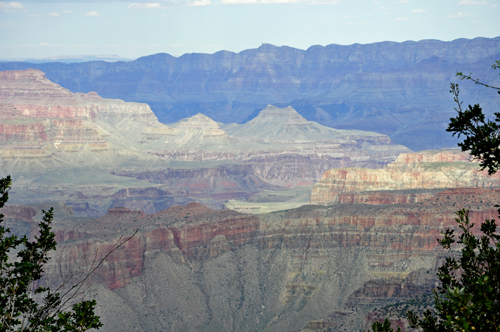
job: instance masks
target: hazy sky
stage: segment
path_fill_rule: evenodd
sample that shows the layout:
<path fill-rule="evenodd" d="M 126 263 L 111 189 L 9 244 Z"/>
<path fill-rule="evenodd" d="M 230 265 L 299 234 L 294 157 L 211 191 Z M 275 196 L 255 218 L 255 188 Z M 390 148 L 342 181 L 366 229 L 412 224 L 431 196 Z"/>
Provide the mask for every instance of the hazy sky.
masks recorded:
<path fill-rule="evenodd" d="M 500 35 L 500 0 L 377 0 L 189 0 L 107 1 L 97 0 L 75 1 L 49 1 L 32 0 L 15 2 L 0 1 L 0 58 L 31 58 L 64 55 L 89 55 L 112 54 L 130 58 L 162 52 L 178 55 L 194 52 L 212 53 L 220 50 L 239 51 L 268 43 L 306 49 L 312 45 L 367 43 L 382 41 L 399 41 L 429 39 L 450 40 L 460 38 L 495 37 Z"/>

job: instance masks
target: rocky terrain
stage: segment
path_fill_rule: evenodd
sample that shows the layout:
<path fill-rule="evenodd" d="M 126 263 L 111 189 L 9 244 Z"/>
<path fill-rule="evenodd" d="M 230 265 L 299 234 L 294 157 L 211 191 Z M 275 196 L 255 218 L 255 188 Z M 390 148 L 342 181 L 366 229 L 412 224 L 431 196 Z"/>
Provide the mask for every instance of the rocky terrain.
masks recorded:
<path fill-rule="evenodd" d="M 96 91 L 101 97 L 148 103 L 162 123 L 173 123 L 197 114 L 202 113 L 216 121 L 226 123 L 243 123 L 257 116 L 269 103 L 280 107 L 291 106 L 308 120 L 339 129 L 352 129 L 377 132 L 387 135 L 395 142 L 416 150 L 432 149 L 455 146 L 457 141 L 444 131 L 450 117 L 454 116 L 452 96 L 448 93 L 450 82 L 456 82 L 455 72 L 472 73 L 490 85 L 499 86 L 499 79 L 491 65 L 500 58 L 500 37 L 492 38 L 458 39 L 447 43 L 436 40 L 409 41 L 401 43 L 387 42 L 368 44 L 313 46 L 304 51 L 285 46 L 279 47 L 267 44 L 237 53 L 222 51 L 212 54 L 187 54 L 177 57 L 166 54 L 155 54 L 127 62 L 93 61 L 73 64 L 12 62 L 0 63 L 0 70 L 39 69 L 45 72 L 50 80 L 74 92 L 86 93 Z M 462 97 L 466 104 L 480 103 L 489 115 L 500 106 L 495 92 L 463 82 Z"/>
<path fill-rule="evenodd" d="M 430 198 L 429 189 L 467 187 L 485 187 L 500 186 L 500 175 L 489 176 L 486 171 L 480 171 L 478 163 L 474 161 L 468 153 L 450 150 L 452 151 L 426 151 L 415 153 L 405 153 L 400 155 L 397 160 L 382 169 L 344 168 L 331 169 L 325 172 L 321 180 L 313 186 L 311 196 L 311 204 L 331 204 L 340 202 L 384 204 L 405 203 L 411 203 Z M 405 196 L 399 195 L 398 190 L 421 189 L 413 194 Z M 394 195 L 391 191 L 395 191 Z"/>
<path fill-rule="evenodd" d="M 259 170 L 281 159 L 272 159 L 273 153 L 283 158 L 287 165 L 300 163 L 290 150 L 312 164 L 326 156 L 342 164 L 377 165 L 375 157 L 389 159 L 392 149 L 407 151 L 380 134 L 335 130 L 307 121 L 290 108 L 282 109 L 270 106 L 245 125 L 221 125 L 200 114 L 168 127 L 153 121 L 130 123 L 138 129 L 122 135 L 116 122 L 126 127 L 128 116 L 110 115 L 95 121 L 83 111 L 77 117 L 113 149 L 138 156 L 106 168 L 76 168 L 71 158 L 66 159 L 71 167 L 53 166 L 33 179 L 23 172 L 15 173 L 19 182 L 10 192 L 11 202 L 42 202 L 35 205 L 11 205 L 3 208 L 7 225 L 14 233 L 35 235 L 41 210 L 56 206 L 54 227 L 58 248 L 47 267 L 44 284 L 58 285 L 71 273 L 81 276 L 118 241 L 138 231 L 134 237 L 110 256 L 89 280 L 99 305 L 98 312 L 105 324 L 104 331 L 351 331 L 363 329 L 382 315 L 375 309 L 427 294 L 436 284 L 435 272 L 447 254 L 441 250 L 436 241 L 443 229 L 455 227 L 455 211 L 469 207 L 473 223 L 497 217 L 494 206 L 500 197 L 499 178 L 487 176 L 469 156 L 456 150 L 429 151 L 400 154 L 396 160 L 381 169 L 352 168 L 329 169 L 312 189 L 310 205 L 269 213 L 247 214 L 232 210 L 216 210 L 191 200 L 246 198 L 249 193 L 261 191 L 248 199 L 259 204 L 259 199 L 282 203 L 305 195 L 298 189 L 294 195 L 276 194 L 277 186 Z M 48 164 L 21 153 L 18 159 L 1 159 L 8 165 L 15 160 L 20 169 L 31 163 Z M 16 102 L 1 106 L 19 117 Z M 51 135 L 38 138 L 39 144 L 53 144 L 55 139 Z M 87 157 L 104 152 L 82 148 L 80 154 Z M 3 149 L 19 147 L 7 135 Z M 77 142 L 85 146 L 91 140 L 82 134 Z M 216 154 L 227 156 L 225 164 L 217 163 Z M 54 149 L 53 159 L 69 155 Z M 246 154 L 234 152 L 243 146 L 247 147 Z M 34 143 L 28 139 L 18 140 L 27 146 Z M 118 135 L 130 143 L 119 145 Z M 109 207 L 106 214 L 101 213 L 103 207 Z M 118 129 L 103 131 L 113 125 Z M 161 135 L 144 135 L 155 131 Z M 170 145 L 183 147 L 169 150 Z M 98 218 L 81 217 L 91 214 Z M 23 158 L 31 160 L 22 165 Z"/>
<path fill-rule="evenodd" d="M 0 77 L 0 176 L 11 174 L 14 178 L 9 203 L 1 212 L 6 215 L 5 223 L 15 234 L 35 236 L 42 209 L 56 206 L 54 226 L 58 248 L 47 266 L 44 284 L 56 286 L 72 274 L 79 278 L 118 241 L 139 232 L 109 257 L 89 280 L 106 331 L 352 331 L 365 329 L 387 313 L 396 324 L 405 324 L 396 313 L 414 297 L 425 298 L 437 282 L 435 272 L 448 253 L 441 250 L 436 240 L 444 229 L 455 227 L 455 211 L 469 207 L 471 219 L 477 226 L 485 219 L 497 218 L 500 176 L 487 176 L 469 156 L 454 149 L 412 152 L 401 143 L 413 149 L 438 148 L 455 145 L 443 129 L 453 113 L 447 87 L 456 71 L 471 72 L 496 86 L 499 78 L 487 69 L 500 57 L 500 38 L 449 41 L 429 41 L 341 46 L 314 46 L 305 51 L 268 45 L 238 53 L 189 54 L 176 58 L 162 53 L 127 62 L 47 63 L 0 63 Z M 499 109 L 496 94 L 472 87 L 464 90 L 463 97 L 488 109 Z"/>
<path fill-rule="evenodd" d="M 291 210 L 257 215 L 250 215 L 228 210 L 213 210 L 197 203 L 171 207 L 155 214 L 124 208 L 112 208 L 104 216 L 93 219 L 75 217 L 68 206 L 57 203 L 54 226 L 58 243 L 58 249 L 47 267 L 46 281 L 56 285 L 71 272 L 79 275 L 88 269 L 95 256 L 102 257 L 121 236 L 128 237 L 138 228 L 138 234 L 108 258 L 92 277 L 91 282 L 104 324 L 103 331 L 287 331 L 312 330 L 349 331 L 360 330 L 370 322 L 374 308 L 428 293 L 436 284 L 435 273 L 447 253 L 442 251 L 436 241 L 443 229 L 454 227 L 454 211 L 464 207 L 471 208 L 471 220 L 477 225 L 484 219 L 497 217 L 495 208 L 500 192 L 498 188 L 453 188 L 435 191 L 430 198 L 411 203 L 383 204 L 342 203 L 326 206 L 310 205 Z M 34 235 L 36 221 L 44 204 L 30 207 L 8 206 L 2 210 L 6 217 L 6 223 L 18 233 L 29 231 Z"/>
<path fill-rule="evenodd" d="M 221 208 L 226 200 L 246 197 L 261 190 L 315 183 L 328 168 L 350 166 L 379 168 L 394 160 L 400 153 L 410 151 L 404 146 L 393 144 L 387 136 L 371 132 L 333 129 L 308 121 L 291 108 L 278 108 L 270 105 L 251 121 L 243 125 L 218 123 L 204 115 L 198 114 L 170 125 L 160 124 L 148 105 L 100 98 L 96 93 L 74 93 L 48 80 L 42 71 L 31 69 L 23 71 L 0 71 L 0 176 L 14 175 L 17 203 L 33 203 L 55 200 L 71 205 L 77 215 L 98 216 L 113 206 L 124 206 L 150 213 L 158 212 L 174 204 L 198 201 L 215 208 Z M 274 128 L 277 135 L 269 136 Z"/>
<path fill-rule="evenodd" d="M 1 212 L 6 215 L 6 224 L 14 233 L 35 235 L 41 210 L 56 206 L 54 226 L 58 248 L 47 267 L 43 283 L 57 285 L 73 272 L 78 279 L 118 241 L 138 231 L 135 236 L 110 256 L 89 280 L 99 305 L 98 312 L 105 325 L 103 331 L 243 331 L 359 330 L 378 317 L 374 309 L 419 295 L 425 296 L 436 284 L 435 271 L 446 255 L 435 242 L 442 230 L 455 226 L 455 210 L 470 207 L 472 223 L 497 217 L 500 178 L 487 176 L 467 154 L 452 150 L 414 152 L 394 143 L 385 135 L 369 132 L 333 129 L 305 119 L 292 108 L 268 106 L 246 124 L 221 124 L 200 113 L 170 125 L 161 124 L 147 105 L 100 98 L 96 93 L 76 94 L 46 79 L 39 70 L 0 72 L 0 176 L 11 174 L 15 177 L 9 203 Z M 309 196 L 296 188 L 293 194 L 275 194 L 278 190 L 303 184 L 313 185 L 309 205 L 270 213 L 250 214 L 218 208 L 235 199 L 258 203 L 262 200 L 281 203 Z"/>

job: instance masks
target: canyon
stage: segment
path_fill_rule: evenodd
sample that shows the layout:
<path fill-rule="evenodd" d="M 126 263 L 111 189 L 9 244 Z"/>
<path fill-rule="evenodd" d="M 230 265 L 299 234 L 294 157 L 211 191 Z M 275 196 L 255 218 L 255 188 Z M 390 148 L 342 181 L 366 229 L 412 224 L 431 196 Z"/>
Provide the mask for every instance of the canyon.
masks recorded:
<path fill-rule="evenodd" d="M 471 221 L 478 225 L 485 219 L 496 218 L 500 188 L 437 188 L 427 199 L 407 203 L 339 203 L 327 206 L 306 205 L 296 209 L 256 215 L 245 214 L 229 210 L 213 210 L 195 202 L 150 214 L 121 207 L 110 209 L 107 214 L 98 218 L 75 217 L 71 207 L 60 203 L 56 205 L 54 226 L 58 248 L 47 266 L 43 284 L 55 285 L 61 282 L 72 272 L 78 277 L 87 271 L 95 257 L 102 258 L 119 239 L 127 239 L 137 228 L 139 232 L 122 247 L 110 255 L 106 261 L 91 277 L 92 291 L 98 303 L 98 312 L 104 323 L 103 331 L 129 330 L 146 331 L 158 330 L 169 331 L 323 331 L 351 331 L 363 329 L 372 321 L 374 309 L 396 302 L 427 294 L 436 284 L 436 269 L 448 254 L 440 248 L 436 240 L 444 229 L 456 227 L 454 212 L 461 208 L 469 208 Z M 1 210 L 6 216 L 6 223 L 16 233 L 36 233 L 36 221 L 41 217 L 40 210 L 49 206 L 45 203 L 27 207 L 11 205 Z M 402 197 L 412 193 L 400 191 Z"/>
<path fill-rule="evenodd" d="M 456 229 L 455 211 L 468 208 L 477 233 L 482 220 L 497 218 L 497 204 L 500 193 L 499 176 L 488 176 L 468 154 L 453 149 L 400 154 L 396 160 L 382 169 L 340 168 L 326 171 L 322 179 L 312 187 L 310 203 L 297 208 L 267 213 L 248 214 L 226 209 L 215 210 L 196 202 L 157 204 L 158 212 L 146 213 L 141 210 L 119 206 L 108 209 L 106 214 L 92 218 L 75 215 L 75 205 L 55 202 L 32 205 L 7 205 L 2 211 L 6 224 L 14 233 L 35 235 L 42 210 L 54 205 L 56 215 L 53 226 L 58 248 L 47 265 L 43 285 L 56 286 L 73 273 L 76 280 L 87 272 L 95 259 L 100 259 L 118 242 L 129 238 L 137 229 L 137 234 L 107 258 L 89 280 L 104 326 L 103 331 L 129 330 L 146 331 L 353 331 L 367 329 L 374 320 L 389 316 L 396 325 L 407 326 L 403 318 L 383 308 L 428 295 L 437 282 L 436 271 L 449 253 L 441 249 L 436 240 L 445 229 Z M 117 204 L 131 202 L 123 199 L 135 195 L 169 197 L 165 190 L 127 188 L 113 195 Z M 132 174 L 139 179 L 163 181 L 167 189 L 171 176 L 166 172 L 145 172 Z M 203 170 L 202 180 L 216 176 L 212 168 Z M 195 182 L 196 174 L 187 172 L 183 178 Z M 14 187 L 10 197 L 18 195 Z"/>
<path fill-rule="evenodd" d="M 148 105 L 101 98 L 97 93 L 74 93 L 48 80 L 43 72 L 34 69 L 0 72 L 0 176 L 12 175 L 15 181 L 16 203 L 37 203 L 51 200 L 60 201 L 72 206 L 76 214 L 83 216 L 99 216 L 116 205 L 154 213 L 176 204 L 198 201 L 214 208 L 222 208 L 226 200 L 246 197 L 266 189 L 272 190 L 316 183 L 328 168 L 351 166 L 380 168 L 392 161 L 401 153 L 410 151 L 406 147 L 395 144 L 385 135 L 372 132 L 332 129 L 307 120 L 290 107 L 280 108 L 269 105 L 247 124 L 219 124 L 201 113 L 169 125 L 161 124 Z M 274 129 L 277 135 L 269 135 Z"/>
<path fill-rule="evenodd" d="M 420 189 L 422 191 L 439 188 L 474 187 L 491 187 L 500 186 L 500 175 L 489 176 L 487 171 L 481 171 L 477 162 L 468 153 L 456 151 L 424 151 L 417 153 L 402 153 L 396 160 L 382 169 L 345 168 L 328 170 L 323 175 L 322 179 L 312 187 L 311 204 L 331 204 L 339 202 L 368 203 L 372 201 L 376 204 L 405 203 L 416 202 L 420 199 L 428 199 L 428 195 L 422 192 L 414 195 L 403 197 L 399 195 L 392 195 L 391 191 L 398 192 L 402 190 Z"/>
<path fill-rule="evenodd" d="M 42 285 L 57 286 L 73 273 L 76 281 L 117 244 L 137 232 L 127 243 L 111 254 L 89 279 L 90 293 L 96 300 L 105 331 L 349 331 L 367 329 L 388 305 L 397 305 L 418 296 L 427 296 L 436 283 L 436 270 L 450 253 L 442 250 L 436 240 L 446 228 L 456 229 L 455 211 L 468 208 L 477 233 L 482 220 L 497 218 L 500 177 L 487 175 L 469 155 L 454 148 L 413 152 L 392 140 L 389 135 L 370 131 L 329 127 L 310 120 L 288 104 L 264 105 L 244 123 L 222 123 L 218 117 L 195 112 L 174 123 L 162 124 L 147 104 L 106 98 L 92 91 L 73 92 L 47 78 L 39 69 L 0 71 L 0 176 L 13 175 L 14 181 L 8 205 L 1 210 L 13 234 L 35 236 L 42 209 L 55 208 L 54 232 L 59 246 L 46 267 Z M 403 57 L 406 66 L 421 66 L 421 71 L 472 64 L 481 65 L 497 52 L 497 39 L 475 39 L 467 45 L 485 52 L 455 52 L 462 41 L 438 44 L 431 41 L 391 45 L 398 50 L 414 50 Z M 376 70 L 406 73 L 383 51 L 380 59 L 367 61 Z M 256 54 L 285 53 L 291 50 L 264 45 Z M 49 64 L 59 68 L 61 77 L 82 64 Z M 344 56 L 352 57 L 352 48 L 366 52 L 367 47 L 351 46 Z M 160 86 L 155 90 L 157 98 L 164 97 Z M 398 316 L 391 317 L 395 323 L 405 324 Z M 249 204 L 238 210 L 236 201 Z M 156 55 L 159 64 L 168 56 Z M 131 62 L 135 65 L 151 59 L 141 59 Z M 418 135 L 433 138 L 427 130 Z M 256 91 L 270 91 L 257 84 Z M 143 93 L 153 90 L 145 83 Z M 321 49 L 311 48 L 308 57 Z M 343 49 L 329 46 L 322 51 Z M 419 119 L 427 116 L 417 109 Z M 404 127 L 414 134 L 416 127 Z M 380 43 L 379 51 L 390 44 Z"/>
<path fill-rule="evenodd" d="M 0 62 L 0 70 L 18 70 L 31 68 L 43 70 L 50 80 L 76 93 L 96 92 L 102 97 L 149 104 L 162 123 L 174 123 L 197 114 L 202 113 L 220 123 L 244 123 L 254 118 L 269 104 L 281 107 L 291 106 L 308 120 L 339 129 L 351 129 L 378 132 L 387 135 L 395 142 L 413 150 L 436 149 L 456 146 L 457 140 L 443 130 L 454 114 L 452 97 L 448 92 L 450 82 L 459 82 L 455 76 L 457 72 L 472 73 L 488 84 L 499 87 L 499 79 L 491 65 L 500 58 L 500 37 L 492 38 L 459 39 L 446 42 L 435 40 L 407 41 L 402 43 L 386 42 L 367 44 L 312 46 L 305 50 L 267 44 L 237 53 L 222 51 L 212 54 L 191 53 L 176 57 L 163 53 L 145 56 L 133 61 L 65 63 Z M 480 103 L 489 116 L 500 106 L 495 93 L 462 81 L 462 100 L 466 103 Z"/>

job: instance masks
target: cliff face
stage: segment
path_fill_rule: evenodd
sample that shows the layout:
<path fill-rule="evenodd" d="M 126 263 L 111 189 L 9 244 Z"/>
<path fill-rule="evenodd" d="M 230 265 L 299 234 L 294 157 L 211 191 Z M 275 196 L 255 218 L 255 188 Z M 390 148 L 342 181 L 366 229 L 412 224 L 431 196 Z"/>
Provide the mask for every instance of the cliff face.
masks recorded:
<path fill-rule="evenodd" d="M 454 212 L 463 207 L 471 207 L 471 221 L 479 225 L 482 220 L 496 217 L 495 205 L 500 193 L 499 189 L 479 188 L 457 188 L 433 193 L 432 197 L 415 203 L 385 205 L 343 204 L 328 206 L 304 206 L 297 209 L 256 216 L 225 210 L 215 211 L 196 203 L 175 207 L 150 215 L 123 208 L 111 209 L 106 216 L 95 219 L 75 219 L 62 210 L 54 224 L 59 248 L 48 265 L 46 281 L 61 282 L 69 272 L 83 273 L 97 251 L 100 258 L 114 245 L 120 235 L 129 236 L 132 228 L 140 232 L 124 246 L 112 254 L 92 278 L 105 331 L 121 329 L 180 331 L 288 331 L 308 327 L 341 327 L 351 330 L 363 329 L 364 315 L 374 307 L 428 292 L 435 284 L 435 271 L 446 254 L 441 250 L 436 241 L 443 229 L 455 227 Z M 7 222 L 23 219 L 31 220 L 33 215 L 13 206 L 6 215 Z"/>
<path fill-rule="evenodd" d="M 430 40 L 400 43 L 388 42 L 368 44 L 313 46 L 304 51 L 285 46 L 281 47 L 265 44 L 258 48 L 235 53 L 223 51 L 212 54 L 186 54 L 177 58 L 167 54 L 157 54 L 140 58 L 130 62 L 92 62 L 67 65 L 59 63 L 32 64 L 26 63 L 0 63 L 0 70 L 35 68 L 43 70 L 51 80 L 74 92 L 96 92 L 103 97 L 148 103 L 163 122 L 174 122 L 201 112 L 217 121 L 240 123 L 253 118 L 268 104 L 294 107 L 307 119 L 338 128 L 375 131 L 388 135 L 396 142 L 417 150 L 447 147 L 457 144 L 443 129 L 453 114 L 448 93 L 449 82 L 454 81 L 456 71 L 471 72 L 493 84 L 497 78 L 490 68 L 500 53 L 500 38 L 459 39 L 449 42 Z M 467 98 L 484 106 L 495 107 L 496 97 L 481 89 L 470 86 Z"/>
<path fill-rule="evenodd" d="M 417 153 L 401 154 L 396 161 L 379 170 L 355 168 L 333 169 L 326 172 L 318 183 L 312 188 L 311 203 L 322 204 L 351 201 L 356 202 L 371 199 L 362 197 L 372 196 L 376 200 L 375 196 L 369 193 L 373 191 L 444 188 L 467 187 L 487 187 L 500 185 L 500 179 L 498 175 L 488 176 L 486 171 L 480 171 L 477 162 L 471 162 L 471 158 L 467 153 L 430 151 Z M 356 194 L 364 191 L 362 195 Z"/>
<path fill-rule="evenodd" d="M 251 121 L 242 125 L 235 124 L 219 125 L 205 116 L 199 115 L 184 120 L 172 126 L 172 135 L 167 138 L 159 139 L 155 144 L 158 150 L 153 154 L 170 160 L 199 162 L 210 161 L 232 160 L 240 164 L 251 165 L 254 173 L 271 184 L 289 187 L 304 184 L 310 184 L 317 181 L 328 165 L 332 167 L 361 166 L 379 168 L 396 158 L 399 153 L 409 151 L 405 147 L 393 144 L 387 136 L 375 133 L 347 130 L 337 130 L 306 120 L 290 107 L 282 108 L 269 105 Z"/>
<path fill-rule="evenodd" d="M 143 104 L 128 103 L 118 100 L 106 100 L 93 93 L 84 94 L 80 93 L 75 94 L 48 80 L 43 72 L 37 70 L 30 69 L 23 71 L 12 71 L 0 72 L 0 139 L 2 143 L 0 154 L 5 161 L 15 163 L 20 158 L 43 158 L 61 158 L 69 163 L 84 160 L 91 152 L 109 154 L 109 151 L 124 149 L 117 143 L 134 145 L 138 139 L 133 129 L 140 132 L 149 127 L 159 128 L 161 126 L 148 106 Z M 120 131 L 120 137 L 114 136 L 114 131 Z M 78 157 L 70 155 L 76 152 Z M 129 130 L 123 130 L 125 126 Z"/>

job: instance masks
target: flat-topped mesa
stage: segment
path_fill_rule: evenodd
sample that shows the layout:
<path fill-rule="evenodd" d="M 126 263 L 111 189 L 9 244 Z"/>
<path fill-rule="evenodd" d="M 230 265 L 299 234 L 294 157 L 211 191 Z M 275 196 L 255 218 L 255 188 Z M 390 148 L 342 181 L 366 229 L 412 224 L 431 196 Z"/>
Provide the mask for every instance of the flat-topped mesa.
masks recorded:
<path fill-rule="evenodd" d="M 73 106 L 81 103 L 79 99 L 70 91 L 47 79 L 42 71 L 33 69 L 17 70 L 0 72 L 0 104 L 15 104 L 26 105 L 33 104 L 41 106 L 60 105 L 69 105 Z"/>
<path fill-rule="evenodd" d="M 28 69 L 21 71 L 10 71 L 0 72 L 0 104 L 7 105 L 12 105 L 23 115 L 32 118 L 72 118 L 93 119 L 99 116 L 105 118 L 111 115 L 120 118 L 129 115 L 134 115 L 136 120 L 150 122 L 158 122 L 148 105 L 144 104 L 125 102 L 121 100 L 106 99 L 102 98 L 95 92 L 83 93 L 74 93 L 45 78 L 45 74 L 38 70 Z"/>
<path fill-rule="evenodd" d="M 2 81 L 11 80 L 15 81 L 26 80 L 42 80 L 46 79 L 46 77 L 45 73 L 37 69 L 27 69 L 25 70 L 0 71 L 0 78 Z"/>
<path fill-rule="evenodd" d="M 305 118 L 300 115 L 297 111 L 290 106 L 283 108 L 279 108 L 273 105 L 269 105 L 259 113 L 258 116 L 250 121 L 249 122 L 255 121 L 256 122 L 263 119 L 269 119 L 269 117 L 271 121 L 281 120 L 282 119 L 286 121 L 289 125 L 296 124 L 304 124 L 308 122 Z"/>
<path fill-rule="evenodd" d="M 403 164 L 432 163 L 443 162 L 447 163 L 460 162 L 473 162 L 473 157 L 466 152 L 460 152 L 456 149 L 451 149 L 449 150 L 433 150 L 423 151 L 416 153 L 403 153 L 398 156 L 398 158 L 390 165 L 395 166 Z"/>
<path fill-rule="evenodd" d="M 346 199 L 344 194 L 389 190 L 429 189 L 436 188 L 483 187 L 500 186 L 500 175 L 489 176 L 485 171 L 480 171 L 478 163 L 470 162 L 471 158 L 468 154 L 456 151 L 424 151 L 424 152 L 404 154 L 400 155 L 397 160 L 384 168 L 378 170 L 359 168 L 330 169 L 324 173 L 322 179 L 312 187 L 311 204 L 326 204 L 337 203 Z M 370 201 L 369 197 L 363 199 Z"/>

